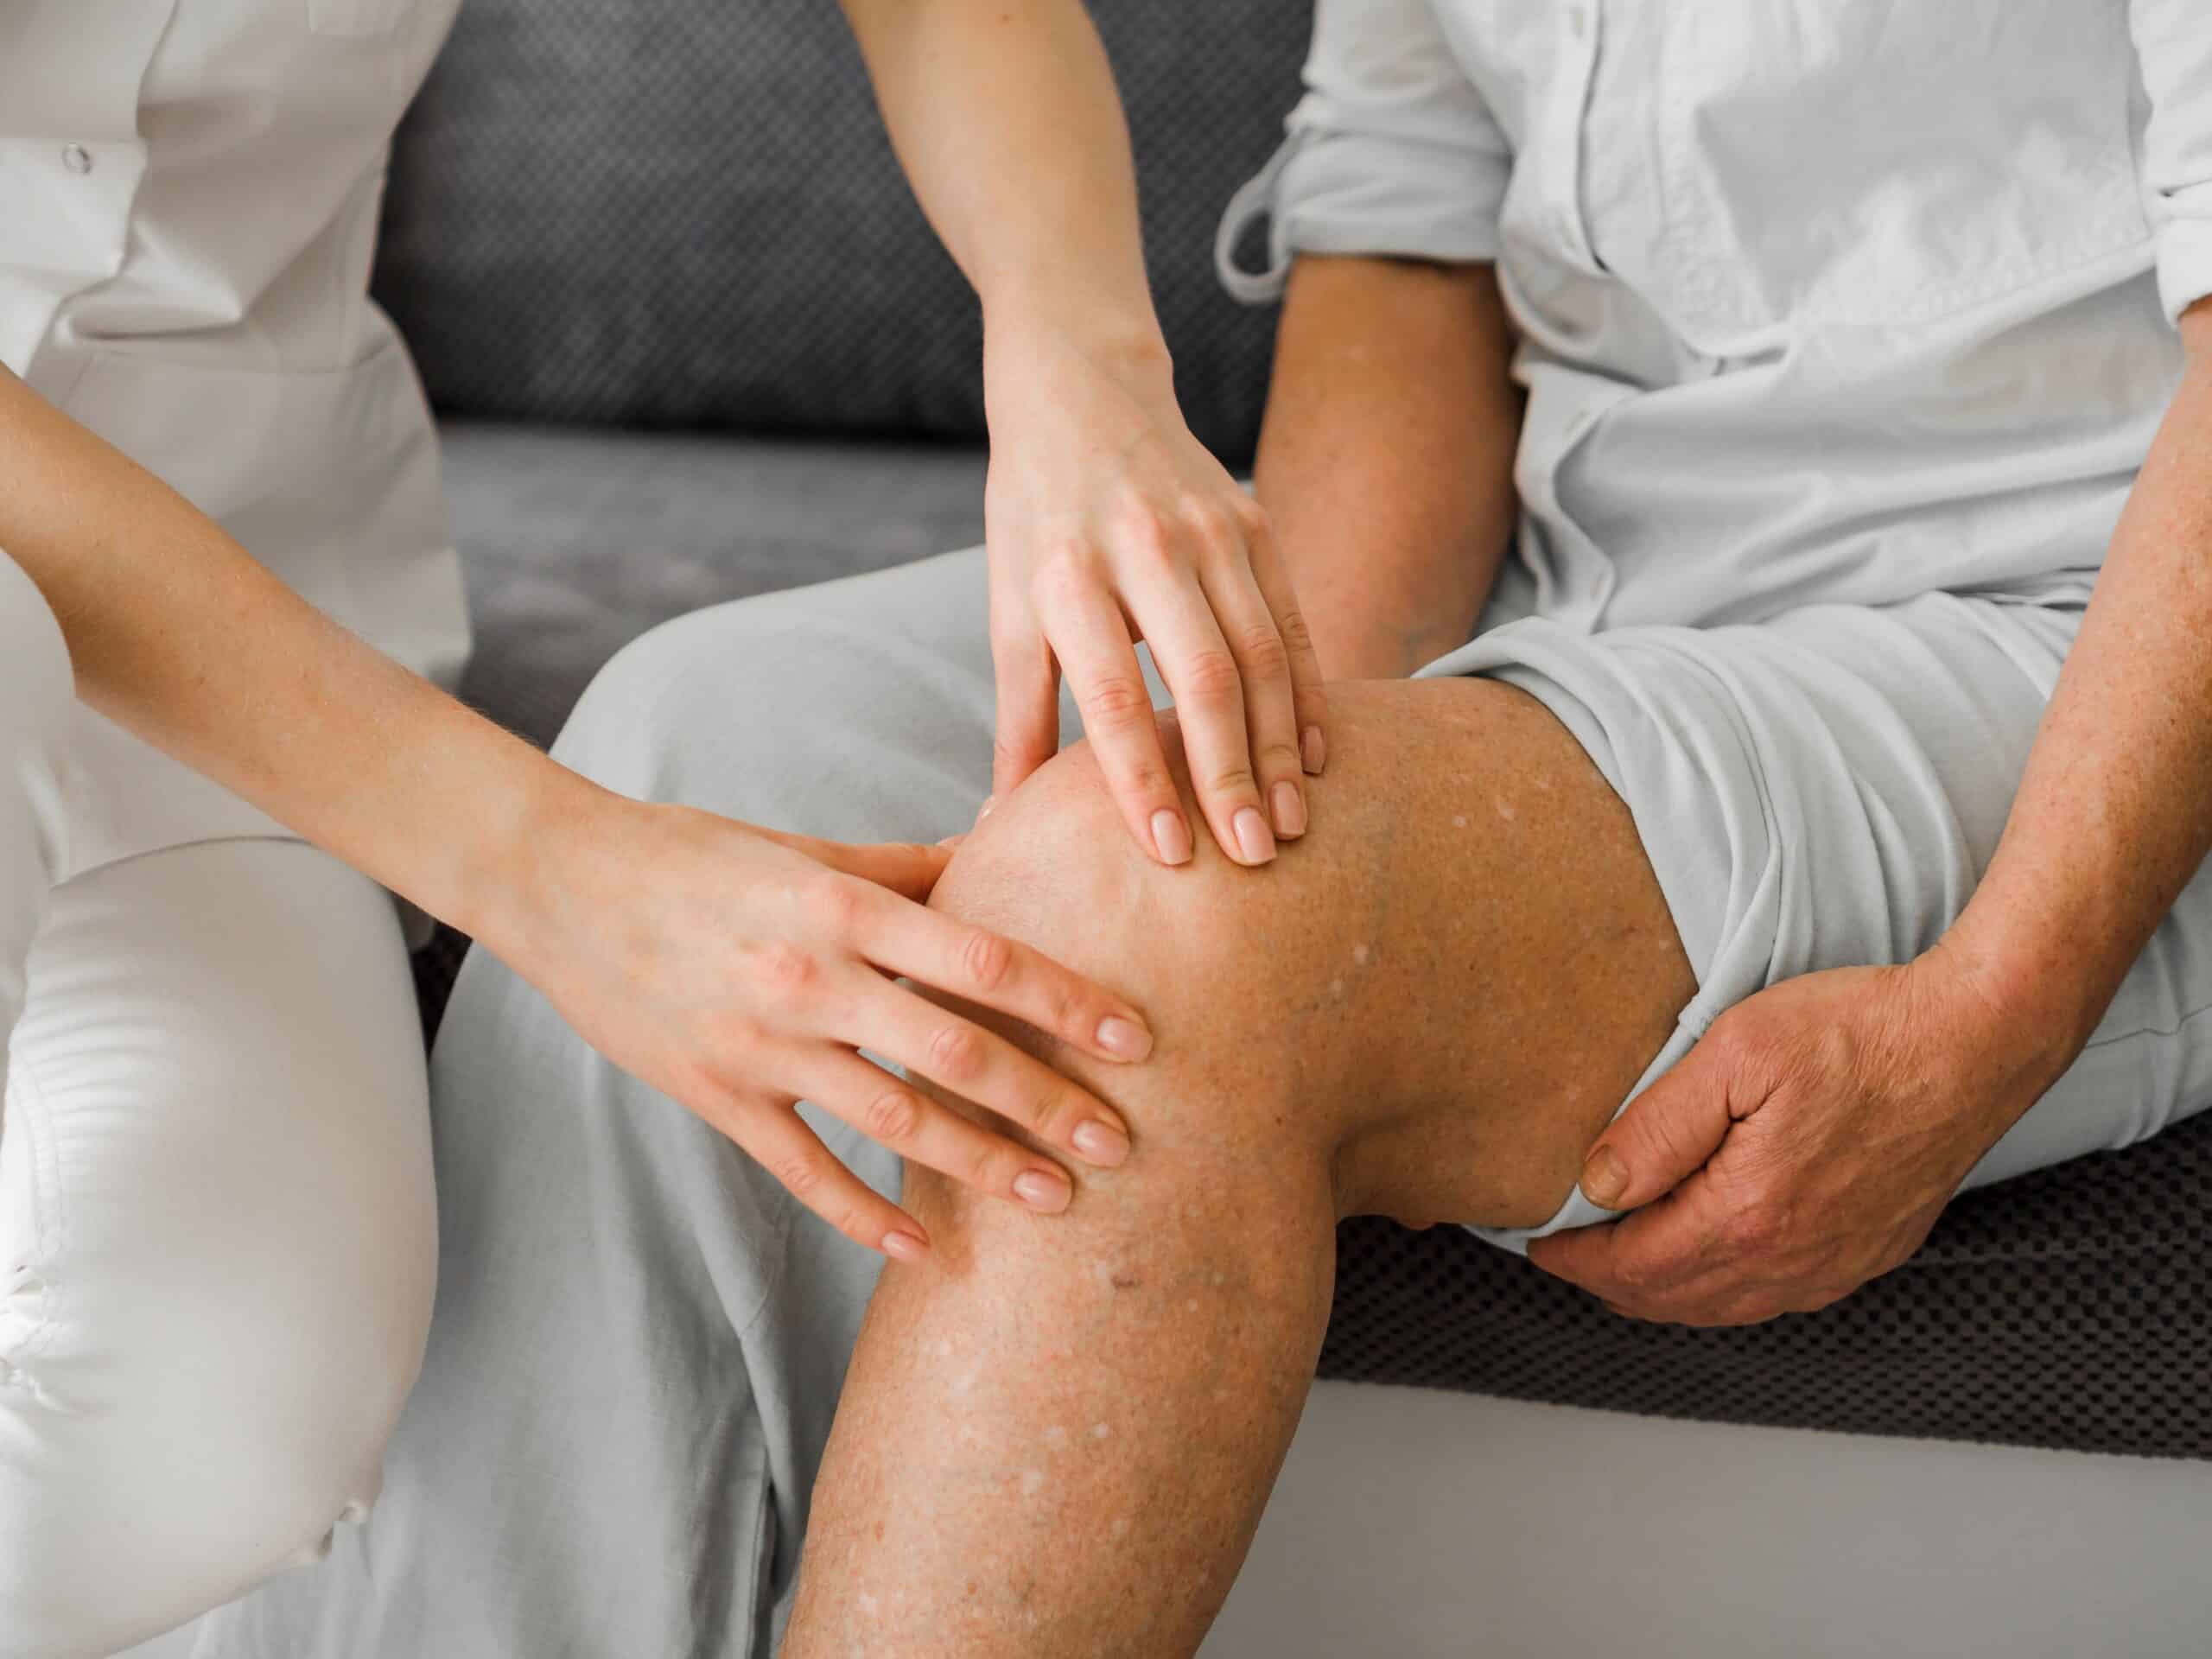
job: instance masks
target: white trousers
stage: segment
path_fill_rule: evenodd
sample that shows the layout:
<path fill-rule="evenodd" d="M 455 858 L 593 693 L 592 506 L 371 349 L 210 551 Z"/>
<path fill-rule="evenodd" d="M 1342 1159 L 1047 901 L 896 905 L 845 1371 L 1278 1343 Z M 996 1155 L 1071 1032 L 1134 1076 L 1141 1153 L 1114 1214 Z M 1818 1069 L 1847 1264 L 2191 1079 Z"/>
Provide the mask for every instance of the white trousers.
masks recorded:
<path fill-rule="evenodd" d="M 110 864 L 65 880 L 70 665 L 54 620 L 19 567 L 0 554 L 0 1656 L 107 1655 L 179 1624 L 321 1549 L 334 1522 L 363 1512 L 377 1493 L 380 1452 L 419 1364 L 434 1287 L 435 1245 L 423 1057 L 400 929 L 390 899 L 368 880 L 305 844 L 277 839 L 199 842 Z"/>

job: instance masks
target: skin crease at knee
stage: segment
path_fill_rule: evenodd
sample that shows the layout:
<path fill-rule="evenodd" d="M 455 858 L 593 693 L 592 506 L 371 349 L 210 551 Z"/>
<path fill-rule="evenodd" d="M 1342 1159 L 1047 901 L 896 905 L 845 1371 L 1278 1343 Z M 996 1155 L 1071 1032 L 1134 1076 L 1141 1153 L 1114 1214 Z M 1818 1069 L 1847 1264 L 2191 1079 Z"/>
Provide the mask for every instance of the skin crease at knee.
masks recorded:
<path fill-rule="evenodd" d="M 959 850 L 932 903 L 1035 944 L 1137 1000 L 1156 1030 L 1155 1058 L 1138 1069 L 1096 1065 L 1026 1033 L 1011 1033 L 1111 1100 L 1131 1122 L 1137 1151 L 1116 1171 L 1073 1170 L 1078 1194 L 1066 1215 L 1040 1217 L 913 1168 L 906 1195 L 937 1245 L 925 1265 L 887 1270 L 868 1317 L 825 1466 L 788 1656 L 1192 1652 L 1234 1577 L 1302 1403 L 1328 1312 L 1338 1216 L 1373 1208 L 1410 1220 L 1523 1222 L 1548 1216 L 1572 1182 L 1582 1150 L 1664 1038 L 1694 986 L 1624 809 L 1557 723 L 1523 693 L 1474 682 L 1332 687 L 1331 771 L 1311 784 L 1314 828 L 1268 869 L 1241 870 L 1203 844 L 1192 867 L 1163 871 L 1128 842 L 1085 750 L 1070 751 L 1007 800 Z"/>

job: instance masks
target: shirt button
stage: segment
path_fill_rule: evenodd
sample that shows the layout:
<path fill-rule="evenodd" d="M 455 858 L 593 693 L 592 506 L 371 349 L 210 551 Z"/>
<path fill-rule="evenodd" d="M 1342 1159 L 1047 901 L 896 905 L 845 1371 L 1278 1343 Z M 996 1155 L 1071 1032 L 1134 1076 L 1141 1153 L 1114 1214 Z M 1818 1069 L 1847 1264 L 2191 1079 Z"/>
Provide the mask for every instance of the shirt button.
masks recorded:
<path fill-rule="evenodd" d="M 93 158 L 88 150 L 80 144 L 72 143 L 66 146 L 61 152 L 62 165 L 71 173 L 81 176 L 88 174 L 92 170 Z"/>

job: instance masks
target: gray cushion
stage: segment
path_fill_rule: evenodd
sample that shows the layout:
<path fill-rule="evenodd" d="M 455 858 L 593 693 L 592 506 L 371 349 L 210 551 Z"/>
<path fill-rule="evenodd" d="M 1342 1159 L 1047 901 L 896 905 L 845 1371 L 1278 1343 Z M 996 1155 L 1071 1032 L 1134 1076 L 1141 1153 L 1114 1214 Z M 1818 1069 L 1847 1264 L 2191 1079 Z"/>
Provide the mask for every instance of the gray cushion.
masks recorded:
<path fill-rule="evenodd" d="M 965 283 L 931 234 L 893 159 L 855 48 L 833 0 L 467 0 L 448 46 L 397 140 L 376 289 L 411 340 L 434 401 L 452 413 L 544 419 L 980 439 L 979 314 Z M 1228 194 L 1269 154 L 1297 89 L 1307 9 L 1284 0 L 1097 0 L 1093 8 L 1122 79 L 1138 153 L 1150 264 L 1187 414 L 1196 432 L 1234 465 L 1250 455 L 1267 376 L 1272 318 L 1234 305 L 1211 273 L 1211 235 Z"/>
<path fill-rule="evenodd" d="M 1448 1226 L 1416 1233 L 1374 1219 L 1341 1229 L 1336 1307 L 1321 1362 L 1324 1373 L 1695 1419 L 2212 1459 L 2212 1112 L 2137 1147 L 2082 1160 L 1957 1200 L 1911 1262 L 1829 1309 L 1738 1331 L 1699 1331 L 1626 1322 L 1518 1258 Z M 978 539 L 982 472 L 978 454 L 463 429 L 449 433 L 447 471 L 482 642 L 467 689 L 494 714 L 546 737 L 597 664 L 650 622 L 711 601 L 881 566 Z M 463 943 L 449 934 L 417 965 L 432 1020 Z"/>

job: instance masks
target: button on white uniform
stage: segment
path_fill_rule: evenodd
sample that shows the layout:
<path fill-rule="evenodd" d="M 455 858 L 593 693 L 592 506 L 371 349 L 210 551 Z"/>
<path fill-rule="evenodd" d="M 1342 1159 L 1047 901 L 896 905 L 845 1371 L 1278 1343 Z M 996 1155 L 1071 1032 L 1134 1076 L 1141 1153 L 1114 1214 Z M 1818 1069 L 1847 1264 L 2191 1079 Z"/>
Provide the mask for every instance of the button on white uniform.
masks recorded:
<path fill-rule="evenodd" d="M 61 153 L 62 164 L 71 173 L 80 176 L 91 173 L 93 166 L 93 159 L 90 152 L 81 144 L 73 143 L 65 146 Z"/>

